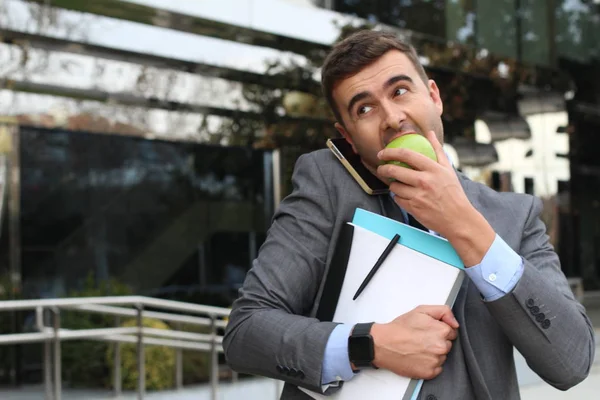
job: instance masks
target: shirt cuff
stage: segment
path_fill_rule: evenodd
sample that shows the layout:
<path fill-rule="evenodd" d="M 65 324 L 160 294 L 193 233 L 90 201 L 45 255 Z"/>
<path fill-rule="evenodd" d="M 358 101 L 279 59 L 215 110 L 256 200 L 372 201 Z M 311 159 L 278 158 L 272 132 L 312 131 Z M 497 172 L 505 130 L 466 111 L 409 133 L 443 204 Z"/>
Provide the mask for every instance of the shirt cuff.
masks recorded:
<path fill-rule="evenodd" d="M 328 340 L 325 350 L 322 373 L 322 385 L 330 385 L 334 386 L 340 382 L 350 380 L 354 375 L 350 364 L 348 352 L 348 340 L 353 326 L 349 324 L 338 324 L 333 330 Z"/>
<path fill-rule="evenodd" d="M 479 290 L 485 301 L 493 301 L 502 297 L 513 290 L 523 274 L 524 266 L 522 258 L 504 242 L 502 238 L 496 234 L 494 241 L 480 263 L 464 270 Z"/>

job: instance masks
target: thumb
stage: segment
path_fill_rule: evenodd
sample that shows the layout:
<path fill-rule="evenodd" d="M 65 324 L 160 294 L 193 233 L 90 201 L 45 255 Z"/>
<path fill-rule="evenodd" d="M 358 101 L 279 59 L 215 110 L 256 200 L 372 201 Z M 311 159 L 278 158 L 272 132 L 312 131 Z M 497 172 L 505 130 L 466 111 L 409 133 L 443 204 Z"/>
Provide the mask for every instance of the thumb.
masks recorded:
<path fill-rule="evenodd" d="M 445 305 L 436 306 L 435 304 L 431 306 L 419 306 L 418 311 L 431 317 L 437 320 L 444 322 L 456 330 L 460 325 L 454 316 L 451 308 Z"/>

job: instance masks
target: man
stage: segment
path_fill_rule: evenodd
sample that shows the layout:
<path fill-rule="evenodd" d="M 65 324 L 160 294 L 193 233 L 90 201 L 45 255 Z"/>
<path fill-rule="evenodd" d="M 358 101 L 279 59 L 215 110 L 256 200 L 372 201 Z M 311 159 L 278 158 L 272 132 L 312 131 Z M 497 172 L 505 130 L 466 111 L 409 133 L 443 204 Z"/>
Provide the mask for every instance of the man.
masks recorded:
<path fill-rule="evenodd" d="M 365 166 L 390 186 L 391 195 L 368 196 L 327 149 L 300 156 L 292 178 L 294 189 L 278 208 L 265 242 L 235 302 L 224 339 L 225 354 L 231 366 L 238 371 L 287 381 L 281 397 L 285 399 L 309 399 L 297 386 L 328 394 L 337 391 L 361 369 L 375 366 L 406 376 L 425 380 L 419 399 L 519 399 L 519 392 L 513 357 L 513 345 L 524 355 L 530 367 L 552 386 L 565 390 L 582 381 L 589 374 L 595 347 L 592 325 L 571 292 L 539 217 L 542 202 L 532 196 L 510 193 L 498 193 L 457 173 L 443 151 L 442 101 L 436 83 L 428 79 L 413 48 L 387 33 L 362 30 L 335 45 L 322 67 L 322 87 L 336 118 L 336 127 L 362 159 Z M 356 206 L 414 224 L 414 219 L 448 240 L 460 256 L 468 273 L 453 307 L 423 305 L 385 324 L 360 323 L 353 327 L 314 319 L 341 226 L 351 220 Z M 383 149 L 392 139 L 411 132 L 426 136 L 436 151 L 438 163 L 407 149 Z M 347 346 L 358 330 L 369 332 L 375 351 L 369 364 L 353 365 L 357 358 Z M 411 164 L 412 169 L 381 163 L 389 159 Z"/>

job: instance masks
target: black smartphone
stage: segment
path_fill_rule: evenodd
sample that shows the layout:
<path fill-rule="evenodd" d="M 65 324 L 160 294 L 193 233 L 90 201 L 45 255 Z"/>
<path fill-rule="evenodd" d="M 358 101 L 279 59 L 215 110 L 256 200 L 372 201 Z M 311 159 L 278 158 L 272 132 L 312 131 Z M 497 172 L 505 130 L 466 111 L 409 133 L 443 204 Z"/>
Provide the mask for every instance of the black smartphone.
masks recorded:
<path fill-rule="evenodd" d="M 389 187 L 367 169 L 362 162 L 359 156 L 353 150 L 350 144 L 343 138 L 327 139 L 327 147 L 333 152 L 336 157 L 342 164 L 365 192 L 370 195 L 374 195 L 385 194 L 389 192 Z"/>

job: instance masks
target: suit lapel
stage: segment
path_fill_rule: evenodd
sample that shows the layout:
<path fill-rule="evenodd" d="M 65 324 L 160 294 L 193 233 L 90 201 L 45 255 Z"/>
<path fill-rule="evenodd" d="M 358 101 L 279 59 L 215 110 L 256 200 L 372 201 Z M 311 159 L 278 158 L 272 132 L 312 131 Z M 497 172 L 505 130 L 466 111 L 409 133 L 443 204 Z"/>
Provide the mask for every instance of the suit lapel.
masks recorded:
<path fill-rule="evenodd" d="M 457 175 L 460 183 L 467 197 L 471 203 L 478 211 L 482 212 L 481 205 L 479 199 L 480 189 L 478 184 L 472 181 L 462 173 L 457 171 Z"/>

